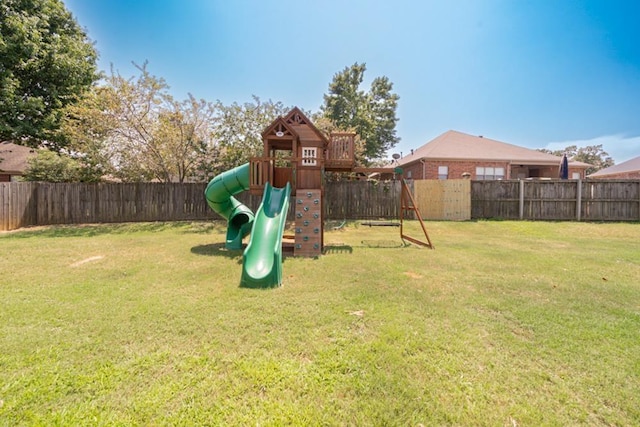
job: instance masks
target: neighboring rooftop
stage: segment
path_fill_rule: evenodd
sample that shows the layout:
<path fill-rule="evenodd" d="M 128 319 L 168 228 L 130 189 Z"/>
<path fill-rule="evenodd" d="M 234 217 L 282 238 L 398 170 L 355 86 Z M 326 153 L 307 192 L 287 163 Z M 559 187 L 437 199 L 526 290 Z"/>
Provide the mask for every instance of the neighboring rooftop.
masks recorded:
<path fill-rule="evenodd" d="M 5 141 L 6 142 L 0 142 L 0 173 L 12 175 L 19 175 L 23 174 L 27 167 L 28 163 L 28 159 L 36 154 L 36 150 L 32 148 Z"/>
<path fill-rule="evenodd" d="M 506 143 L 481 136 L 475 136 L 452 130 L 449 130 L 397 161 L 401 165 L 407 164 L 423 158 L 445 160 L 466 160 L 470 159 L 488 161 L 508 161 L 521 164 L 556 165 L 560 162 L 560 157 L 550 154 Z M 569 162 L 574 166 L 591 166 L 581 162 Z"/>
<path fill-rule="evenodd" d="M 622 174 L 640 171 L 640 156 L 636 157 L 621 163 L 598 171 L 594 173 L 589 175 L 589 177 L 603 177 L 609 175 L 613 175 Z"/>

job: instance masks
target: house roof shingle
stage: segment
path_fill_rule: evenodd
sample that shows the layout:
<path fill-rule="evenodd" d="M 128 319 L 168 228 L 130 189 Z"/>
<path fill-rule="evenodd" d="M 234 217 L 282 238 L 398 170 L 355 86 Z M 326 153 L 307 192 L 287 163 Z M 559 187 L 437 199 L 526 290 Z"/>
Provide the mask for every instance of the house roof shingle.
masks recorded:
<path fill-rule="evenodd" d="M 405 156 L 398 161 L 401 166 L 423 158 L 443 160 L 469 160 L 494 161 L 509 161 L 513 163 L 532 165 L 558 165 L 561 158 L 554 155 L 518 146 L 479 136 L 475 136 L 452 130 L 449 130 L 419 148 L 409 155 Z M 580 162 L 569 162 L 572 167 L 589 167 L 590 165 Z"/>

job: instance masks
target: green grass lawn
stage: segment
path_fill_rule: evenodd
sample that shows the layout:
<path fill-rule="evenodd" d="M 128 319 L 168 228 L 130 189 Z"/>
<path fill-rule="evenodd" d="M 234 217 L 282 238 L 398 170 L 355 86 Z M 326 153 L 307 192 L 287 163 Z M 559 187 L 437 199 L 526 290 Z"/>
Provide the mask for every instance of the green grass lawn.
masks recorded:
<path fill-rule="evenodd" d="M 224 250 L 224 224 L 196 223 L 109 225 L 78 227 L 55 227 L 0 234 L 0 425 L 355 425 L 359 426 L 478 425 L 496 426 L 581 425 L 640 425 L 640 224 L 484 222 L 427 222 L 435 250 L 401 245 L 396 227 L 363 227 L 357 222 L 324 235 L 328 253 L 317 259 L 284 258 L 284 286 L 271 290 L 240 289 L 241 253 Z"/>

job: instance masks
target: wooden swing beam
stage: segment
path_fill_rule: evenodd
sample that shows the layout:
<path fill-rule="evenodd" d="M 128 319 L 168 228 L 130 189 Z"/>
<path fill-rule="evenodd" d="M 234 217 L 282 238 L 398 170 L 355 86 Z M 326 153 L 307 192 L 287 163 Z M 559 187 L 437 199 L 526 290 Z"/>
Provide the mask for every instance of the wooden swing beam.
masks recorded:
<path fill-rule="evenodd" d="M 435 249 L 428 235 L 424 222 L 412 196 L 411 191 L 405 179 L 401 179 L 402 190 L 401 194 L 400 217 L 400 236 L 403 241 L 406 240 L 414 244 L 427 247 L 431 249 Z M 413 211 L 418 219 L 425 237 L 427 242 L 409 236 L 404 233 L 403 220 L 404 222 L 405 211 Z"/>

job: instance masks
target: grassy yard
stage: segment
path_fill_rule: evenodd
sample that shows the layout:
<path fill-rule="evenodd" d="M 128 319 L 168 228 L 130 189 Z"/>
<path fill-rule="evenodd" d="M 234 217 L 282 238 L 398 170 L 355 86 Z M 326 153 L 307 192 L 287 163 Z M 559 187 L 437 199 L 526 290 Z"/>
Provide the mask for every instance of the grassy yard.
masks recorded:
<path fill-rule="evenodd" d="M 640 425 L 640 224 L 484 222 L 427 222 L 435 250 L 401 245 L 396 227 L 368 228 L 352 222 L 340 230 L 326 232 L 327 254 L 318 259 L 285 258 L 283 287 L 269 290 L 240 289 L 241 253 L 223 250 L 224 224 L 190 223 L 55 227 L 0 234 L 0 425 L 355 425 L 359 426 L 478 425 L 496 426 L 581 425 Z"/>

